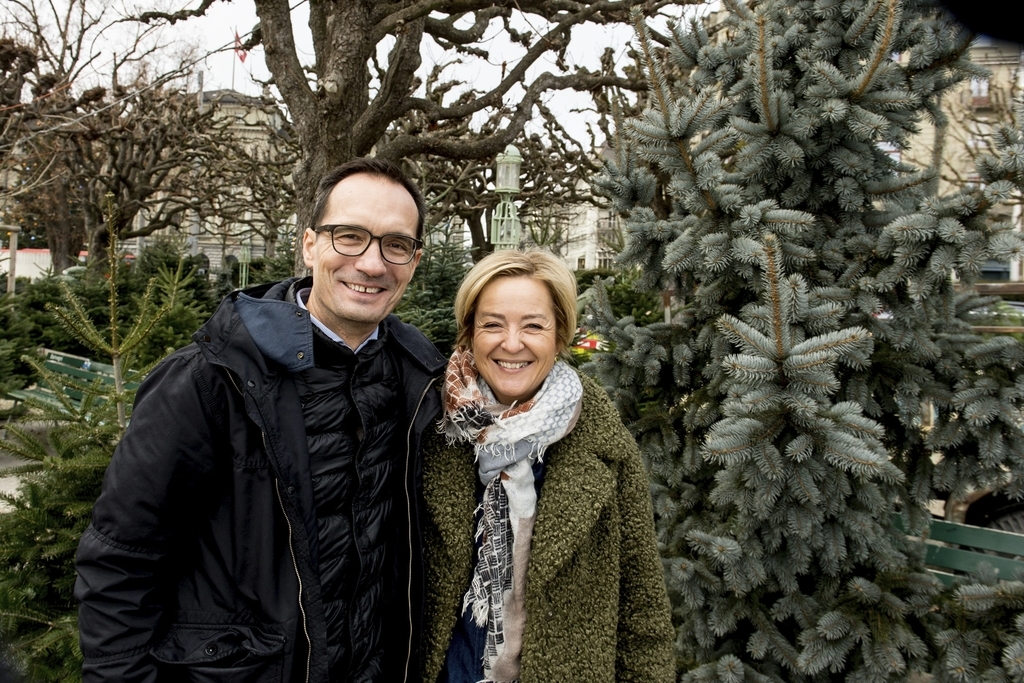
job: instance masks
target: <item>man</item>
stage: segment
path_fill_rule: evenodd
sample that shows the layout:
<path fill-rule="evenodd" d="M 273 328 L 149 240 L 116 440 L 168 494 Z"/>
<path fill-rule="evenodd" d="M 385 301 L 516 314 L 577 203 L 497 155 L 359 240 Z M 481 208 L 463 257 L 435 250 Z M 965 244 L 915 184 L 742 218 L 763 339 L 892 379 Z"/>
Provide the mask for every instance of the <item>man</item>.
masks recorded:
<path fill-rule="evenodd" d="M 319 185 L 311 224 L 303 232 L 303 259 L 314 275 L 232 293 L 194 337 L 195 343 L 171 355 L 140 386 L 130 426 L 112 458 L 90 525 L 79 546 L 77 586 L 85 681 L 399 681 L 416 679 L 421 587 L 418 519 L 419 439 L 438 414 L 440 401 L 432 385 L 446 362 L 422 334 L 390 315 L 420 262 L 425 206 L 419 191 L 392 163 L 360 158 L 331 171 Z"/>

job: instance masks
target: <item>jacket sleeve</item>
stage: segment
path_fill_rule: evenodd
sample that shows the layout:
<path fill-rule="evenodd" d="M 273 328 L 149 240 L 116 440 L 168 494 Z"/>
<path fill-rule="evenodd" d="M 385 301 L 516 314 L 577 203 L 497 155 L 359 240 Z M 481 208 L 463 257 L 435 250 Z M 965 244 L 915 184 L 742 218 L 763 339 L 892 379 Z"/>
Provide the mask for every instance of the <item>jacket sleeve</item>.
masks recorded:
<path fill-rule="evenodd" d="M 84 682 L 156 681 L 155 664 L 148 654 L 170 616 L 166 607 L 176 588 L 175 562 L 182 554 L 173 551 L 188 541 L 189 522 L 206 494 L 203 483 L 212 480 L 216 442 L 224 430 L 210 410 L 209 381 L 200 381 L 195 366 L 203 360 L 194 352 L 176 354 L 156 368 L 139 388 L 129 428 L 115 451 L 104 477 L 101 493 L 93 509 L 92 522 L 79 543 L 75 595 L 80 602 L 79 622 Z"/>
<path fill-rule="evenodd" d="M 621 462 L 618 485 L 618 498 L 621 517 L 620 594 L 617 642 L 616 679 L 620 681 L 671 682 L 675 680 L 674 632 L 662 565 L 656 543 L 649 479 L 634 440 L 626 433 L 624 438 L 626 453 Z"/>

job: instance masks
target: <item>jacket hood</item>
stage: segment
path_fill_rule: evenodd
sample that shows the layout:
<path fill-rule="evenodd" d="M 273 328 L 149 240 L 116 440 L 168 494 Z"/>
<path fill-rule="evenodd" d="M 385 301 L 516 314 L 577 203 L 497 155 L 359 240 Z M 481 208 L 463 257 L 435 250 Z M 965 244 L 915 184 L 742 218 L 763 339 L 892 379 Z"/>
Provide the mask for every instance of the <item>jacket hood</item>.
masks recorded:
<path fill-rule="evenodd" d="M 293 372 L 309 368 L 314 365 L 311 322 L 308 313 L 288 298 L 288 293 L 299 278 L 293 278 L 272 284 L 263 285 L 232 293 L 225 297 L 213 315 L 192 337 L 209 360 L 235 368 L 253 363 L 264 373 L 269 369 L 267 361 L 271 361 Z"/>

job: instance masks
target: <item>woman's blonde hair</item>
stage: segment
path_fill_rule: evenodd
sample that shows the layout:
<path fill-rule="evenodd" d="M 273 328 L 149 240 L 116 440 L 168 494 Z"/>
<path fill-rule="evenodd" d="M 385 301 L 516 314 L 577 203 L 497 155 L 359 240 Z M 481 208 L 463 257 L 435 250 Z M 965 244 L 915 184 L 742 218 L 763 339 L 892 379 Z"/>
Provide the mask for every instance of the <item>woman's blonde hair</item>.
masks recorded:
<path fill-rule="evenodd" d="M 530 277 L 545 284 L 551 296 L 556 320 L 556 339 L 560 354 L 566 353 L 577 329 L 577 285 L 574 275 L 562 261 L 548 252 L 537 250 L 523 251 L 496 251 L 485 257 L 468 272 L 460 286 L 454 302 L 454 310 L 458 328 L 456 346 L 470 348 L 473 335 L 474 319 L 478 300 L 484 288 L 494 280 L 504 277 Z"/>

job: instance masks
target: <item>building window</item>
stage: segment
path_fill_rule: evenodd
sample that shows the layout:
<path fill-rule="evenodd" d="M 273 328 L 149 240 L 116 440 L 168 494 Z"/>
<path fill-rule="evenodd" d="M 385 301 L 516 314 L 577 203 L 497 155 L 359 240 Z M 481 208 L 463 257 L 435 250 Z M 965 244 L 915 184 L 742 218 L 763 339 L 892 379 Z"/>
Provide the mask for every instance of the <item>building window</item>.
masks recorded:
<path fill-rule="evenodd" d="M 897 163 L 901 163 L 901 157 L 902 153 L 899 147 L 891 142 L 878 142 L 878 148 Z"/>
<path fill-rule="evenodd" d="M 598 259 L 598 269 L 612 269 L 614 265 L 614 255 L 606 252 L 599 254 Z"/>
<path fill-rule="evenodd" d="M 580 256 L 577 260 L 577 270 L 586 270 L 586 260 L 585 256 Z"/>
<path fill-rule="evenodd" d="M 986 281 L 1010 281 L 1010 263 L 993 260 L 988 260 L 983 266 L 981 270 L 981 280 Z"/>
<path fill-rule="evenodd" d="M 989 78 L 975 78 L 970 81 L 971 103 L 973 107 L 980 108 L 985 108 L 990 106 Z"/>

